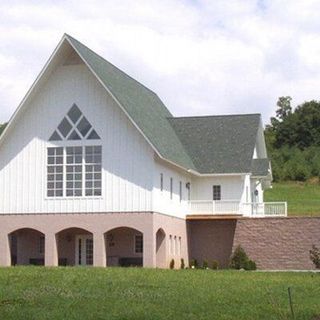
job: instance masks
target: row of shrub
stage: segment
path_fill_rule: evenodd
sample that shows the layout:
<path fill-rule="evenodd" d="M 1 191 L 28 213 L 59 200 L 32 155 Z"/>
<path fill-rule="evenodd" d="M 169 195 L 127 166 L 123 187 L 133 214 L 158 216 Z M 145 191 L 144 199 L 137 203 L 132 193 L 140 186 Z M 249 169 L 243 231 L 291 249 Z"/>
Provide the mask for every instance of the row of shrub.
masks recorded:
<path fill-rule="evenodd" d="M 229 267 L 232 269 L 241 270 L 241 269 L 246 270 L 257 270 L 256 264 L 253 260 L 249 259 L 244 249 L 239 245 L 235 250 L 230 261 Z M 219 269 L 219 265 L 218 261 L 212 260 L 210 264 L 207 260 L 203 260 L 201 267 L 196 259 L 190 260 L 189 268 L 194 269 L 208 269 L 217 270 Z M 309 251 L 310 259 L 313 263 L 316 269 L 320 269 L 320 250 L 317 246 L 313 245 L 311 250 Z M 185 270 L 185 264 L 184 259 L 180 259 L 180 268 Z M 174 269 L 175 265 L 175 261 L 173 258 L 170 262 L 170 269 Z"/>
<path fill-rule="evenodd" d="M 299 181 L 305 181 L 313 177 L 320 177 L 320 147 L 313 146 L 303 150 L 301 150 L 295 146 L 290 148 L 286 146 L 281 148 L 272 150 L 269 153 L 269 157 L 271 158 L 273 177 L 275 181 L 286 181 L 290 180 Z"/>
<path fill-rule="evenodd" d="M 247 270 L 256 270 L 256 264 L 254 261 L 250 260 L 243 248 L 239 245 L 235 250 L 230 261 L 230 263 L 229 267 L 232 269 L 236 269 L 238 270 L 242 269 Z M 189 264 L 189 268 L 194 269 L 207 269 L 218 270 L 219 268 L 219 262 L 215 260 L 210 261 L 206 260 L 203 260 L 202 265 L 199 265 L 197 259 L 191 259 Z M 186 269 L 184 259 L 180 259 L 180 269 Z M 171 270 L 175 268 L 175 261 L 176 260 L 172 259 L 169 266 Z"/>

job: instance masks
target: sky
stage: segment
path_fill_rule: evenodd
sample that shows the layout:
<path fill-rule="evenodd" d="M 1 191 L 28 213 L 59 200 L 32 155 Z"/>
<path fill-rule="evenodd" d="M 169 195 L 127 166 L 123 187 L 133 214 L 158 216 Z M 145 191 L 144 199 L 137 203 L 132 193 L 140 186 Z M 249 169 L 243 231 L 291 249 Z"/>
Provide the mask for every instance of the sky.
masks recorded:
<path fill-rule="evenodd" d="M 115 0 L 68 1 L 0 0 L 0 123 L 8 121 L 46 62 L 64 33 L 68 33 L 157 93 L 174 116 L 180 116 L 245 113 L 261 113 L 265 124 L 274 115 L 278 96 L 291 96 L 293 106 L 312 99 L 320 100 L 320 1 L 303 0 L 210 0 L 157 0 Z"/>

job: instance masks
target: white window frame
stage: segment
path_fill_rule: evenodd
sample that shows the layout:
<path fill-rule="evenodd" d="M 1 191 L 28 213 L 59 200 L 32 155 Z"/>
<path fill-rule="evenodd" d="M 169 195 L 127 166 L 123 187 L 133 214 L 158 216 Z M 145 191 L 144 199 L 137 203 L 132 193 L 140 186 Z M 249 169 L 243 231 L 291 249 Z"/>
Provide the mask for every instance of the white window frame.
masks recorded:
<path fill-rule="evenodd" d="M 101 140 L 80 140 L 76 141 L 56 141 L 53 143 L 49 142 L 47 145 L 46 150 L 49 148 L 55 148 L 62 147 L 63 149 L 63 194 L 60 198 L 55 196 L 51 197 L 47 195 L 48 173 L 47 166 L 48 168 L 47 161 L 48 156 L 46 153 L 45 162 L 45 182 L 44 195 L 44 199 L 49 201 L 60 200 L 85 199 L 103 199 L 104 189 L 104 185 L 103 162 L 103 148 Z M 66 196 L 66 147 L 79 147 L 80 145 L 83 149 L 82 171 L 84 175 L 85 175 L 85 164 L 84 154 L 86 146 L 101 146 L 102 148 L 101 157 L 102 155 L 101 168 L 101 196 L 85 196 L 85 176 L 82 178 L 82 184 L 83 192 L 82 196 Z"/>
<path fill-rule="evenodd" d="M 45 253 L 45 236 L 43 235 L 42 234 L 39 238 L 39 253 L 40 255 L 44 255 Z"/>
<path fill-rule="evenodd" d="M 213 201 L 221 201 L 222 197 L 222 189 L 221 185 L 213 185 L 212 188 Z M 215 199 L 215 193 L 216 195 L 215 191 L 215 187 L 218 187 L 219 189 L 219 197 L 220 195 L 219 199 Z"/>
<path fill-rule="evenodd" d="M 135 234 L 134 237 L 134 253 L 137 254 L 143 254 L 144 250 L 143 239 L 143 234 Z M 137 237 L 141 237 L 142 251 L 140 252 L 141 251 L 137 251 Z"/>

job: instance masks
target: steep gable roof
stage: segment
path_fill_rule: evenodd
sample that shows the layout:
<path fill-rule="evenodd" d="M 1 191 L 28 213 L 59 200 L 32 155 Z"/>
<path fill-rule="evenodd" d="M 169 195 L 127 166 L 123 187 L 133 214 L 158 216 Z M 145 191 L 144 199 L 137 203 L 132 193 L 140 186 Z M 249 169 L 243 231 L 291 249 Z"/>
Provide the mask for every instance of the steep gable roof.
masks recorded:
<path fill-rule="evenodd" d="M 187 169 L 195 169 L 192 161 L 182 145 L 174 130 L 166 118 L 172 116 L 168 110 L 156 94 L 129 76 L 75 39 L 68 35 L 66 36 L 70 43 L 84 61 L 91 69 L 118 102 L 127 114 L 138 127 L 156 150 L 159 152 L 160 156 Z"/>
<path fill-rule="evenodd" d="M 196 168 L 199 173 L 251 173 L 251 165 L 258 129 L 260 125 L 261 118 L 260 114 L 250 114 L 248 115 L 205 116 L 201 117 L 190 117 L 170 118 L 169 121 L 179 137 L 182 143 L 192 160 Z"/>
<path fill-rule="evenodd" d="M 205 174 L 250 173 L 252 169 L 252 158 L 257 136 L 258 129 L 261 125 L 261 118 L 260 114 L 193 117 L 174 118 L 156 94 L 135 80 L 75 39 L 65 34 L 43 69 L 15 112 L 0 138 L 0 145 L 4 139 L 4 136 L 8 133 L 17 115 L 28 100 L 36 92 L 36 88 L 48 78 L 53 68 L 59 64 L 66 53 L 70 54 L 70 50 L 74 50 L 88 67 L 111 96 L 145 138 L 159 156 L 169 162 L 195 173 Z"/>

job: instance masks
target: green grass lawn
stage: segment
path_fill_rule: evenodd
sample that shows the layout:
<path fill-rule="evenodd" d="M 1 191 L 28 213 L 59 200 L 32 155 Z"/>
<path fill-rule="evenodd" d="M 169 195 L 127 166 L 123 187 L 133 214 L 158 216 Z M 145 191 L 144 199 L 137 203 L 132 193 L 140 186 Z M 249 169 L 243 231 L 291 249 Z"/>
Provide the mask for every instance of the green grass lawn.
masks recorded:
<path fill-rule="evenodd" d="M 164 270 L 129 268 L 125 269 L 117 268 L 53 268 L 29 267 L 0 268 L 0 319 L 56 319 L 165 319 L 235 319 L 239 320 L 244 319 L 291 319 L 287 289 L 290 285 L 292 290 L 295 319 L 319 319 L 320 313 L 320 274 L 308 273 L 275 273 L 199 270 Z"/>
<path fill-rule="evenodd" d="M 299 183 L 295 182 L 290 182 L 284 183 L 273 183 L 273 188 L 265 191 L 264 195 L 264 199 L 266 202 L 271 201 L 288 201 L 288 215 L 299 216 L 320 216 L 320 185 L 318 184 Z"/>

